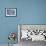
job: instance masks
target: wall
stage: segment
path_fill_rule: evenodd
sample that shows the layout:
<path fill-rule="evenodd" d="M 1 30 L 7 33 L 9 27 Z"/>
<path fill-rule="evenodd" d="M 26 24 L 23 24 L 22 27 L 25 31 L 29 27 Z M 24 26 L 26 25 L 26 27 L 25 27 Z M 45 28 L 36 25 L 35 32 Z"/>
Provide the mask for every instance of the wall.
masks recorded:
<path fill-rule="evenodd" d="M 8 37 L 9 32 L 16 32 L 17 33 L 18 32 L 17 28 L 17 24 L 46 24 L 46 0 L 2 0 L 4 1 L 0 0 L 0 44 L 7 44 L 8 42 L 7 35 Z M 17 17 L 6 17 L 5 14 L 5 8 L 17 8 Z M 16 41 L 17 43 L 17 40 Z"/>

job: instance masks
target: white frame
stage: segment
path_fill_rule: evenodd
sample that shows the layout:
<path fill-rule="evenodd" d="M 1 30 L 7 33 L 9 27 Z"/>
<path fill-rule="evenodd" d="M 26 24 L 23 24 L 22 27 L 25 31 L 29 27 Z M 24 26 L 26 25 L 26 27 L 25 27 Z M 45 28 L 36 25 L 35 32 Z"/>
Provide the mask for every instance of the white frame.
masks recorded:
<path fill-rule="evenodd" d="M 12 16 L 14 16 L 12 17 L 17 16 L 17 8 L 5 8 L 5 16 L 9 16 L 7 17 Z M 9 15 L 7 14 L 7 10 L 14 10 L 15 12 L 15 14 L 13 15 Z"/>

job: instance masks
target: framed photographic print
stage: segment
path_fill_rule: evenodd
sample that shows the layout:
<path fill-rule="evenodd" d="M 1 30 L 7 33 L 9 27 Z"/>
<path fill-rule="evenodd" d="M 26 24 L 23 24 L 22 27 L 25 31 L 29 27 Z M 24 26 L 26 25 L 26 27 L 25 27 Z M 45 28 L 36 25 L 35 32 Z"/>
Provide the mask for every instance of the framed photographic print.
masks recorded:
<path fill-rule="evenodd" d="M 17 16 L 17 8 L 5 8 L 5 15 L 8 16 L 14 16 L 12 17 Z"/>

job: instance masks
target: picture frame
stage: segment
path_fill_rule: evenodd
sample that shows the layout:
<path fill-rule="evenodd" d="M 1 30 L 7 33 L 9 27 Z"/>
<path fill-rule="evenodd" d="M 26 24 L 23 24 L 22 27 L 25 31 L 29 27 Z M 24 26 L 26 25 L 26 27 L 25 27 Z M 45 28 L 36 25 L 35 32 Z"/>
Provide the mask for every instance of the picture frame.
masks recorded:
<path fill-rule="evenodd" d="M 16 17 L 17 15 L 17 8 L 5 8 L 5 16 L 10 17 Z"/>

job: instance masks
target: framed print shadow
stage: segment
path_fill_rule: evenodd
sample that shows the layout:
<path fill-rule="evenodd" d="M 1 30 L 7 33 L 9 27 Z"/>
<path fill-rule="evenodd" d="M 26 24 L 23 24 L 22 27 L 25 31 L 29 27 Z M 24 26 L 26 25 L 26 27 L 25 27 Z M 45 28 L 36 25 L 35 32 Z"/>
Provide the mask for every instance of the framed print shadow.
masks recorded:
<path fill-rule="evenodd" d="M 16 18 L 17 14 L 17 8 L 5 8 L 5 16 L 6 16 L 10 17 L 8 16 L 12 17 L 13 16 L 14 17 L 15 16 Z"/>

